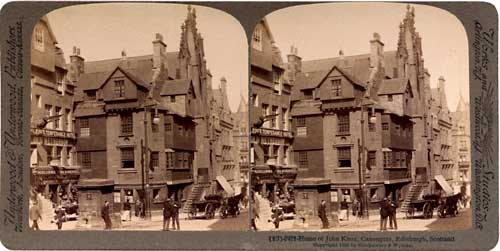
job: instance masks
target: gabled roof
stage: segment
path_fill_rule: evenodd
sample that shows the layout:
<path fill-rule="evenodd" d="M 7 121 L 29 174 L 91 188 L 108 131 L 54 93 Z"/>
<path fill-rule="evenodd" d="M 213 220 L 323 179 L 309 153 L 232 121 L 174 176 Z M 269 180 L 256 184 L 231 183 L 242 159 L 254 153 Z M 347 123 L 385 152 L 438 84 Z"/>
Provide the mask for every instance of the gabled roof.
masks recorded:
<path fill-rule="evenodd" d="M 347 71 L 341 68 L 334 64 L 329 70 L 322 70 L 314 72 L 303 72 L 298 75 L 294 84 L 294 88 L 292 90 L 291 100 L 296 100 L 300 99 L 300 92 L 301 90 L 317 88 L 320 84 L 321 85 L 331 72 L 337 70 L 345 77 L 355 85 L 359 86 L 366 89 L 367 85 L 356 77 Z"/>
<path fill-rule="evenodd" d="M 177 95 L 187 94 L 189 90 L 190 87 L 192 87 L 192 82 L 188 79 L 176 79 L 172 80 L 168 80 L 163 84 L 160 95 L 162 96 Z"/>
<path fill-rule="evenodd" d="M 409 80 L 406 78 L 399 78 L 395 79 L 386 79 L 382 80 L 382 82 L 378 92 L 378 95 L 392 94 L 401 94 L 405 93 L 408 83 Z"/>
<path fill-rule="evenodd" d="M 302 72 L 311 72 L 327 70 L 336 65 L 352 74 L 365 83 L 369 76 L 369 60 L 370 54 L 359 54 L 361 55 L 344 56 L 344 58 L 338 57 L 329 58 L 313 60 L 302 61 Z M 385 51 L 383 55 L 384 55 L 384 62 L 386 71 L 386 75 L 393 78 L 393 68 L 397 67 L 396 55 L 396 51 Z"/>

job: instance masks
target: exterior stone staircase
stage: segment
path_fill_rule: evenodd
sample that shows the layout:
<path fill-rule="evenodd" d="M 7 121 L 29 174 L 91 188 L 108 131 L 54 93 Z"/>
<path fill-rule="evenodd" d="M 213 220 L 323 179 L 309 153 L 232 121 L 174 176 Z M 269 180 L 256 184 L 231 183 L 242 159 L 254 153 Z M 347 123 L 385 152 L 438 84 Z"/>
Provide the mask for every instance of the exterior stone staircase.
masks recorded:
<path fill-rule="evenodd" d="M 406 197 L 401 206 L 401 212 L 407 212 L 407 211 L 409 208 L 411 202 L 416 200 L 419 199 L 420 195 L 427 185 L 427 183 L 414 183 L 410 188 L 406 196 Z"/>
<path fill-rule="evenodd" d="M 187 199 L 182 208 L 182 212 L 187 213 L 189 213 L 192 208 L 193 204 L 193 202 L 199 201 L 202 197 L 209 186 L 208 184 L 195 184 L 192 189 Z"/>

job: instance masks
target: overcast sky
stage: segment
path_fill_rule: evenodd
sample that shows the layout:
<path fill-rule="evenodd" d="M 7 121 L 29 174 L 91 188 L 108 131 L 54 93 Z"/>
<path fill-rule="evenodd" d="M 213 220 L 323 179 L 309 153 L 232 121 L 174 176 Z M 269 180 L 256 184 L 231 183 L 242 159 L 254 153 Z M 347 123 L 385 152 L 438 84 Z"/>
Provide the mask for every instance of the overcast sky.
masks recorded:
<path fill-rule="evenodd" d="M 152 42 L 155 37 L 155 33 L 161 33 L 167 46 L 167 51 L 178 51 L 180 42 L 181 26 L 187 16 L 187 5 L 158 3 L 140 3 L 118 4 L 112 3 L 110 4 L 94 4 L 78 5 L 55 10 L 48 14 L 49 21 L 60 46 L 64 52 L 68 63 L 73 46 L 81 47 L 81 55 L 88 61 L 108 59 L 121 57 L 121 52 L 124 48 L 128 56 L 136 56 L 148 54 L 152 54 Z M 222 75 L 227 79 L 229 92 L 228 98 L 232 110 L 236 111 L 242 95 L 247 98 L 247 89 L 248 51 L 246 36 L 240 23 L 230 15 L 215 9 L 193 5 L 197 12 L 197 26 L 204 39 L 205 54 L 209 68 L 213 76 L 213 86 L 218 88 Z"/>
<path fill-rule="evenodd" d="M 298 47 L 298 53 L 304 60 L 337 57 L 340 49 L 344 50 L 344 56 L 369 53 L 370 49 L 369 42 L 372 38 L 374 32 L 379 33 L 384 44 L 384 51 L 396 50 L 399 31 L 399 24 L 405 16 L 406 10 L 406 4 L 390 3 L 329 3 L 297 6 L 279 10 L 266 16 L 277 45 L 281 50 L 285 61 L 291 45 Z M 422 38 L 424 64 L 431 74 L 431 87 L 436 87 L 439 76 L 443 76 L 447 82 L 445 88 L 450 111 L 456 111 L 460 91 L 467 102 L 469 95 L 468 45 L 465 30 L 459 20 L 449 12 L 433 7 L 422 5 L 412 4 L 415 8 L 415 22 L 416 30 Z"/>

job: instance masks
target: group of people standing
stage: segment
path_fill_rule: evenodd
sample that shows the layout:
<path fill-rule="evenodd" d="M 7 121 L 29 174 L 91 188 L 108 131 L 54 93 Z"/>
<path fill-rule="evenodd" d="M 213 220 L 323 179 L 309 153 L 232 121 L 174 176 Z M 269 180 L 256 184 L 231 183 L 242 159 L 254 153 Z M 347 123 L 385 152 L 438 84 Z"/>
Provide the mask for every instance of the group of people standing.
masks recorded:
<path fill-rule="evenodd" d="M 380 230 L 387 230 L 387 220 L 389 220 L 389 229 L 393 229 L 398 230 L 396 216 L 397 206 L 398 208 L 397 202 L 386 197 L 381 203 L 380 208 Z"/>
<path fill-rule="evenodd" d="M 169 231 L 170 220 L 172 220 L 172 226 L 173 230 L 180 230 L 179 217 L 179 211 L 180 207 L 179 203 L 175 202 L 174 202 L 169 198 L 168 198 L 164 201 L 163 210 L 163 230 L 165 231 Z"/>

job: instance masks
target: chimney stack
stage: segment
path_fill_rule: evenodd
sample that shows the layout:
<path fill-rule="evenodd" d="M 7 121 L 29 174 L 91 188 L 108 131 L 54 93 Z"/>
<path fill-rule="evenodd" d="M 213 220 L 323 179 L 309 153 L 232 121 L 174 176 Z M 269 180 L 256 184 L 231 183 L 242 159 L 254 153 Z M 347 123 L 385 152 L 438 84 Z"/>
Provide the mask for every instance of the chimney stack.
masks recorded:
<path fill-rule="evenodd" d="M 302 59 L 298 54 L 298 48 L 292 45 L 290 49 L 290 54 L 287 55 L 288 69 L 288 79 L 292 84 L 296 78 L 297 74 L 301 73 L 302 63 Z"/>
<path fill-rule="evenodd" d="M 80 49 L 75 46 L 73 46 L 73 52 L 70 56 L 69 70 L 68 72 L 69 80 L 73 83 L 74 83 L 78 82 L 79 78 L 82 73 L 84 73 L 84 59 L 80 54 Z"/>
<path fill-rule="evenodd" d="M 153 43 L 153 68 L 158 69 L 160 69 L 163 63 L 163 67 L 167 68 L 166 53 L 166 47 L 167 47 L 163 40 L 163 36 L 161 34 L 157 33 L 155 35 L 155 40 L 151 43 Z"/>
<path fill-rule="evenodd" d="M 227 86 L 227 81 L 225 77 L 223 77 L 225 76 L 221 77 L 220 82 L 220 87 L 221 91 L 225 94 L 227 89 L 226 90 Z"/>
<path fill-rule="evenodd" d="M 373 68 L 377 67 L 380 65 L 384 66 L 383 65 L 383 61 L 384 57 L 383 58 L 384 49 L 384 45 L 381 41 L 380 35 L 377 33 L 373 33 L 373 38 L 370 42 L 370 48 L 371 46 L 370 55 L 370 67 Z"/>

